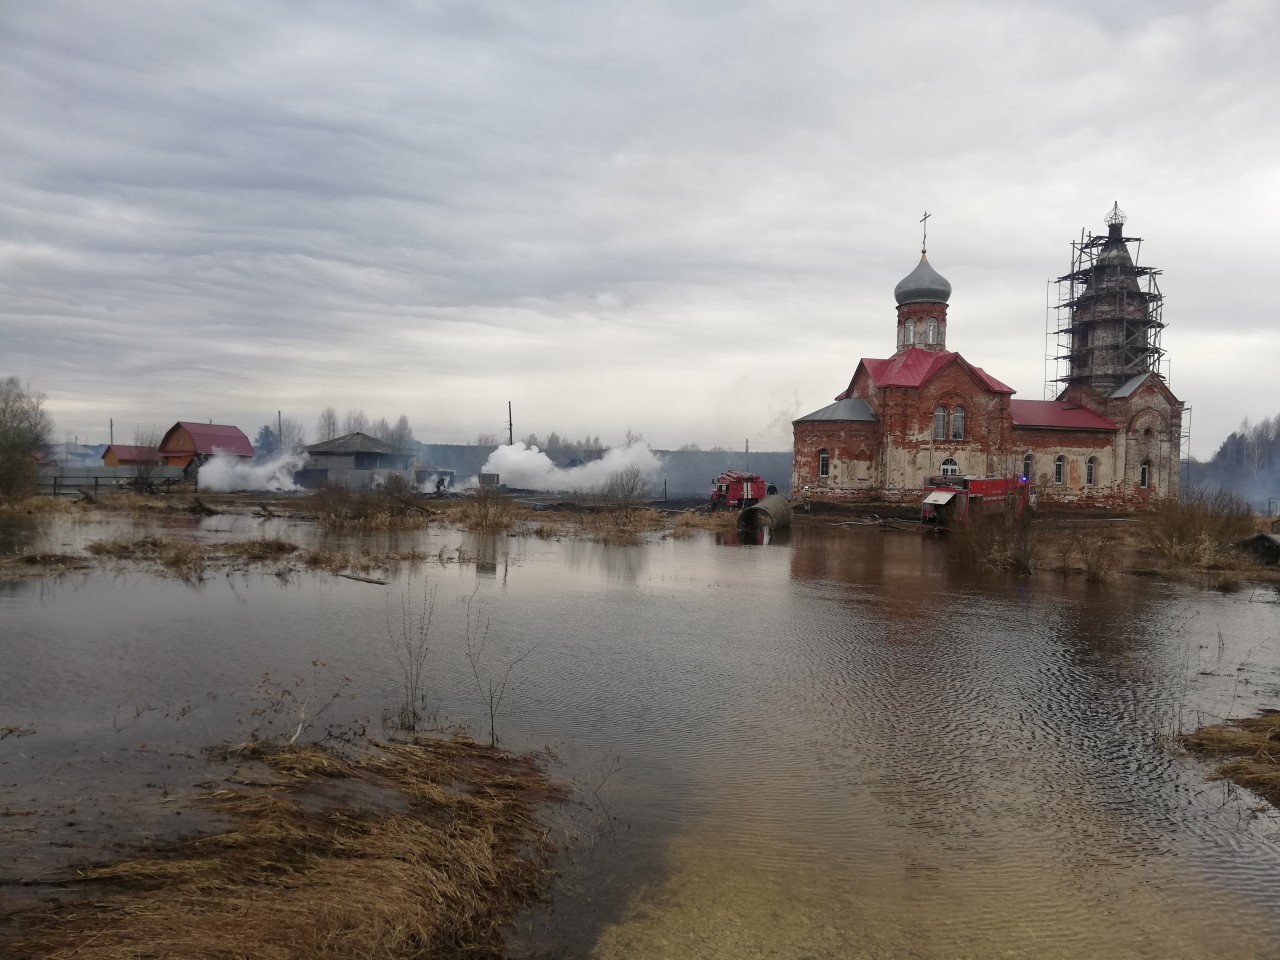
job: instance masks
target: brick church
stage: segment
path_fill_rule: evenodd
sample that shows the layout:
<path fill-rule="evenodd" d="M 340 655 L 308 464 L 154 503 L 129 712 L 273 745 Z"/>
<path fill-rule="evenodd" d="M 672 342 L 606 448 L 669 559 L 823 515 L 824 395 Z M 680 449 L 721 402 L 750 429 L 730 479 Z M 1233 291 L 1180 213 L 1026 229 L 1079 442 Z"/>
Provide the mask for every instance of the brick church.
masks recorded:
<path fill-rule="evenodd" d="M 1136 265 L 1129 246 L 1142 241 L 1124 235 L 1125 216 L 1116 206 L 1107 218 L 1108 233 L 1073 243 L 1072 271 L 1059 279 L 1057 399 L 1018 400 L 1013 389 L 948 347 L 950 283 L 931 266 L 923 249 L 919 264 L 896 287 L 896 351 L 886 359 L 861 358 L 847 387 L 830 404 L 793 422 L 793 491 L 809 488 L 813 500 L 839 502 L 916 502 L 932 476 L 1022 476 L 1034 481 L 1041 504 L 1140 509 L 1152 499 L 1177 496 L 1184 405 L 1170 390 L 1159 370 L 1164 352 L 1160 345 L 1162 298 L 1155 280 L 1160 271 Z"/>

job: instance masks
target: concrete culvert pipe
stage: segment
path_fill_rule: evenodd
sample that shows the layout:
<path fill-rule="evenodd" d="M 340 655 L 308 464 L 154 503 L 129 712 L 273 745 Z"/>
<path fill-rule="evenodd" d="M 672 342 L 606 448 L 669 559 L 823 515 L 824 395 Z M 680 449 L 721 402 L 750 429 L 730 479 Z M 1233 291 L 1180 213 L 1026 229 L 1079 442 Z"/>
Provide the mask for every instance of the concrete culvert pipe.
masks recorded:
<path fill-rule="evenodd" d="M 766 497 L 757 503 L 740 511 L 738 518 L 738 527 L 752 531 L 766 525 L 776 531 L 788 528 L 792 520 L 792 509 L 788 500 L 780 495 L 774 494 Z"/>

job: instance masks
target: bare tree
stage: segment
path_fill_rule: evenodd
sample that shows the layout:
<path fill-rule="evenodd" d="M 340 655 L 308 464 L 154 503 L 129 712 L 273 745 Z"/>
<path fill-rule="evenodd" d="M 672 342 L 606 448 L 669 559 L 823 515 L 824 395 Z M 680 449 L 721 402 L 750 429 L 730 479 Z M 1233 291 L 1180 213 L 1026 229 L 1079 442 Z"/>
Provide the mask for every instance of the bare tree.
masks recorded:
<path fill-rule="evenodd" d="M 391 427 L 386 418 L 379 418 L 372 423 L 367 432 L 372 436 L 384 442 L 390 443 L 391 431 Z"/>
<path fill-rule="evenodd" d="M 147 452 L 145 460 L 135 465 L 133 469 L 133 487 L 139 492 L 154 492 L 156 487 L 155 481 L 161 462 L 159 448 L 162 438 L 162 432 L 153 424 L 148 428 L 137 427 L 134 436 L 134 445 L 139 448 L 139 453 Z"/>
<path fill-rule="evenodd" d="M 414 440 L 413 431 L 406 416 L 402 414 L 391 428 L 388 441 L 400 453 L 407 452 L 409 446 Z"/>
<path fill-rule="evenodd" d="M 288 451 L 298 451 L 306 445 L 305 430 L 299 421 L 284 417 L 279 423 L 279 435 L 278 440 L 281 450 Z"/>
<path fill-rule="evenodd" d="M 342 431 L 344 435 L 357 432 L 367 433 L 369 428 L 369 423 L 368 418 L 363 410 L 353 408 L 348 411 L 344 420 Z"/>
<path fill-rule="evenodd" d="M 338 435 L 339 424 L 336 410 L 330 405 L 322 411 L 317 421 L 316 430 L 317 443 L 335 439 Z"/>
<path fill-rule="evenodd" d="M 17 377 L 11 376 L 0 382 L 0 496 L 22 495 L 33 489 L 36 476 L 36 462 L 33 455 L 38 454 L 50 441 L 53 429 L 53 420 L 44 409 L 44 394 L 23 386 Z"/>

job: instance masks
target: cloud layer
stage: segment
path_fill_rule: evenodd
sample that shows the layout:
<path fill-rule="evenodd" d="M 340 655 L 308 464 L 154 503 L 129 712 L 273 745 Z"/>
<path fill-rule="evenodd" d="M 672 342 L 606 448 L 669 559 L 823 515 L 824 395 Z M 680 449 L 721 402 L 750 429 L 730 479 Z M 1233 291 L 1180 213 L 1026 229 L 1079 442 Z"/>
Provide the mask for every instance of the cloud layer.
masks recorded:
<path fill-rule="evenodd" d="M 893 351 L 893 285 L 915 265 L 921 210 L 930 210 L 930 260 L 953 284 L 949 345 L 1033 399 L 1044 395 L 1046 279 L 1067 271 L 1071 244 L 1119 199 L 1147 263 L 1162 268 L 1173 388 L 1194 406 L 1192 451 L 1204 457 L 1242 417 L 1275 414 L 1274 371 L 1280 336 L 1255 285 L 1272 272 L 1271 236 L 1280 210 L 1277 8 L 1268 2 L 1100 3 L 908 2 L 891 7 L 827 3 L 315 3 L 302 5 L 51 2 L 15 5 L 0 24 L 0 85 L 6 91 L 0 178 L 0 322 L 7 368 L 46 392 L 60 431 L 104 440 L 108 416 L 122 429 L 196 418 L 239 424 L 249 433 L 280 411 L 309 425 L 324 406 L 409 417 L 420 439 L 459 440 L 505 430 L 506 400 L 514 403 L 518 433 L 643 433 L 657 447 L 689 442 L 786 448 L 791 418 L 821 406 L 846 385 L 857 359 Z"/>

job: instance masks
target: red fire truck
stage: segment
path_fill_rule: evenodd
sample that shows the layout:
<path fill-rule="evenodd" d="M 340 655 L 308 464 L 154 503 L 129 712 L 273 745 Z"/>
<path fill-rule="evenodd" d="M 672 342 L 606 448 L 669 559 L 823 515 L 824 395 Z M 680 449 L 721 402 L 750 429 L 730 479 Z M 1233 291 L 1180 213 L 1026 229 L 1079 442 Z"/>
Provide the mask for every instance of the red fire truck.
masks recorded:
<path fill-rule="evenodd" d="M 944 476 L 930 478 L 923 490 L 921 522 L 940 528 L 966 523 L 981 516 L 1001 514 L 1011 510 L 1016 516 L 1028 509 L 1034 509 L 1036 497 L 1034 486 L 1027 478 L 1015 477 Z"/>
<path fill-rule="evenodd" d="M 729 508 L 739 509 L 755 504 L 769 493 L 777 490 L 756 474 L 736 471 L 726 471 L 712 481 L 710 499 L 710 510 Z"/>

